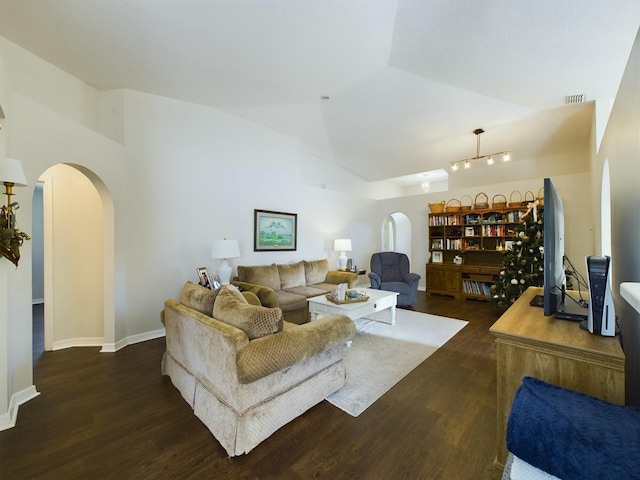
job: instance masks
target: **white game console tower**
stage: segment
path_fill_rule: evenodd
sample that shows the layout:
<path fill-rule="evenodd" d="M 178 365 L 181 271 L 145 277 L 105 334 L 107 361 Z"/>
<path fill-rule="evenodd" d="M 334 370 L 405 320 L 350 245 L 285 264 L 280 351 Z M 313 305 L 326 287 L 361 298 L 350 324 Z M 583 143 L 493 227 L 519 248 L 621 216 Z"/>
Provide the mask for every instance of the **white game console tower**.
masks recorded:
<path fill-rule="evenodd" d="M 600 256 L 589 255 L 585 257 L 586 262 L 589 292 L 589 303 L 587 323 L 587 329 L 590 333 L 599 334 L 605 336 L 615 336 L 616 330 L 616 319 L 612 296 L 610 275 L 611 259 L 609 256 L 600 257 Z"/>

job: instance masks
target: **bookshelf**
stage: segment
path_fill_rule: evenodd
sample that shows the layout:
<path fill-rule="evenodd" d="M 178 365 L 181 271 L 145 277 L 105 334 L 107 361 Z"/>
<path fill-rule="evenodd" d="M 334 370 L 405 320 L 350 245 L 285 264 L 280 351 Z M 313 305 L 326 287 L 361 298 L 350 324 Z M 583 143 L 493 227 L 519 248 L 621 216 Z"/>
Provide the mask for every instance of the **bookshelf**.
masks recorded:
<path fill-rule="evenodd" d="M 427 282 L 427 294 L 441 294 L 464 298 L 489 299 L 495 276 L 498 275 L 503 262 L 504 254 L 509 248 L 511 242 L 515 241 L 515 227 L 519 222 L 522 215 L 526 212 L 526 208 L 521 206 L 511 206 L 503 208 L 494 208 L 430 214 L 428 221 L 428 235 L 431 254 L 430 262 L 426 264 Z M 453 262 L 456 257 L 461 258 L 461 265 Z M 442 262 L 434 262 L 434 258 L 440 260 Z"/>

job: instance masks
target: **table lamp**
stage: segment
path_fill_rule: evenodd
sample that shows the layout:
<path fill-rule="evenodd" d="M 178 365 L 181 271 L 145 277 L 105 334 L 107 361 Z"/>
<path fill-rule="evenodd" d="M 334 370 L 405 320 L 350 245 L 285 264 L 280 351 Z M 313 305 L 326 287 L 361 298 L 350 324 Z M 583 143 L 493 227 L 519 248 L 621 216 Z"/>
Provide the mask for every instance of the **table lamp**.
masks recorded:
<path fill-rule="evenodd" d="M 228 263 L 228 259 L 240 257 L 238 241 L 236 240 L 223 239 L 214 241 L 212 248 L 212 258 L 221 260 L 220 265 L 217 271 L 218 277 L 221 284 L 229 284 L 232 270 Z"/>
<path fill-rule="evenodd" d="M 345 269 L 347 262 L 347 257 L 345 252 L 352 250 L 351 239 L 334 239 L 334 251 L 339 251 L 340 255 L 338 258 L 339 269 Z"/>

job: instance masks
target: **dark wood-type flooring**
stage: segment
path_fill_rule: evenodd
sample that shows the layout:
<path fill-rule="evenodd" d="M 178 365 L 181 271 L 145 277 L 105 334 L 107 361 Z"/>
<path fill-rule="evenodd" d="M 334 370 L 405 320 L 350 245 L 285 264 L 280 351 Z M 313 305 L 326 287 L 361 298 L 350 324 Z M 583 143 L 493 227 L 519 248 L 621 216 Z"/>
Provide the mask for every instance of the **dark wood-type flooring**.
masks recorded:
<path fill-rule="evenodd" d="M 416 310 L 470 321 L 467 326 L 356 419 L 324 401 L 273 434 L 247 455 L 230 458 L 203 424 L 197 419 L 168 378 L 160 375 L 160 363 L 164 348 L 164 338 L 129 346 L 116 353 L 99 353 L 98 348 L 75 348 L 43 353 L 41 333 L 34 334 L 34 382 L 41 395 L 20 407 L 16 427 L 0 432 L 0 478 L 4 480 L 21 479 L 411 479 L 491 479 L 496 437 L 496 373 L 494 340 L 488 329 L 501 314 L 492 304 L 434 296 L 427 297 L 420 291 Z M 34 306 L 34 332 L 41 331 L 42 306 Z"/>

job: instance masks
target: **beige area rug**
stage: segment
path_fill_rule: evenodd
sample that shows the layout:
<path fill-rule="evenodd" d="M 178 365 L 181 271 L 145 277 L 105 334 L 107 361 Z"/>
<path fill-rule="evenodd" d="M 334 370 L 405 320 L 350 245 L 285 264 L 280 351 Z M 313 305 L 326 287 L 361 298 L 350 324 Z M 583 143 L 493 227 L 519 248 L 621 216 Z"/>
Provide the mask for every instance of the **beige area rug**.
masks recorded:
<path fill-rule="evenodd" d="M 397 309 L 395 325 L 388 325 L 388 311 L 378 312 L 370 317 L 356 320 L 357 332 L 351 347 L 345 349 L 346 383 L 344 387 L 327 398 L 329 402 L 353 416 L 357 417 L 385 393 L 463 328 L 469 322 L 406 310 Z"/>

